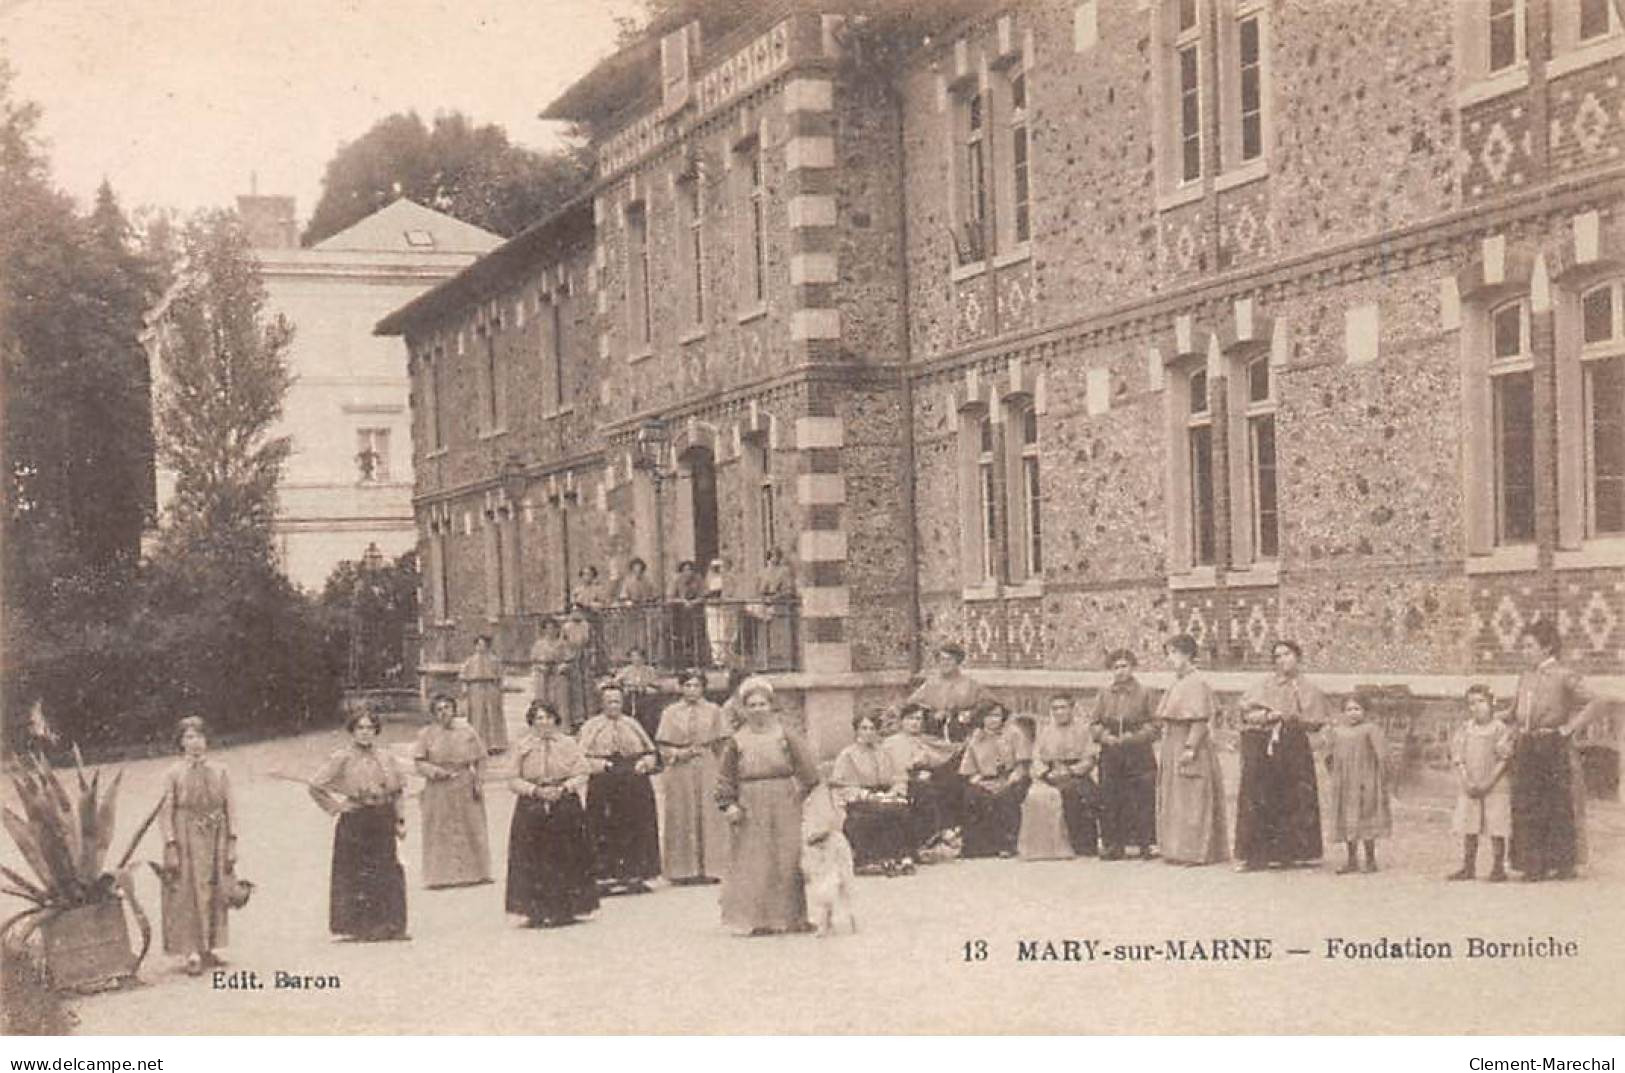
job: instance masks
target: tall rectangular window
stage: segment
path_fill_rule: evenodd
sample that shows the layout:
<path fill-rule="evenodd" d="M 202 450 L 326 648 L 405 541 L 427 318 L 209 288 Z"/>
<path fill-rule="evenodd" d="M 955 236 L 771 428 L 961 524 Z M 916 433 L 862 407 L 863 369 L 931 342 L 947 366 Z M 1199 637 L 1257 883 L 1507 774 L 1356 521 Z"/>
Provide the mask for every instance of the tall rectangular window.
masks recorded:
<path fill-rule="evenodd" d="M 482 329 L 479 334 L 483 352 L 483 374 L 485 393 L 485 419 L 487 432 L 494 432 L 502 428 L 501 395 L 498 355 L 494 330 Z"/>
<path fill-rule="evenodd" d="M 1587 536 L 1611 536 L 1625 534 L 1625 300 L 1625 282 L 1615 280 L 1592 289 L 1582 296 L 1582 392 Z"/>
<path fill-rule="evenodd" d="M 987 208 L 986 163 L 984 136 L 984 99 L 982 93 L 975 93 L 967 101 L 967 124 L 965 142 L 966 179 L 965 194 L 965 219 L 968 226 L 980 229 L 985 221 Z"/>
<path fill-rule="evenodd" d="M 690 176 L 681 186 L 685 221 L 686 264 L 684 274 L 687 278 L 689 287 L 688 306 L 690 325 L 695 328 L 703 327 L 705 319 L 705 260 L 703 218 L 703 192 L 699 176 Z"/>
<path fill-rule="evenodd" d="M 1240 158 L 1243 163 L 1261 157 L 1263 147 L 1262 72 L 1261 49 L 1261 21 L 1259 15 L 1249 15 L 1237 23 L 1240 103 L 1239 117 L 1240 127 Z"/>
<path fill-rule="evenodd" d="M 433 451 L 440 449 L 444 443 L 441 414 L 441 397 L 440 368 L 444 359 L 444 351 L 438 349 L 432 354 L 425 358 L 423 371 L 424 388 L 425 424 L 429 449 Z"/>
<path fill-rule="evenodd" d="M 1260 559 L 1275 559 L 1279 553 L 1279 509 L 1275 428 L 1275 407 L 1272 372 L 1267 356 L 1253 359 L 1247 368 L 1248 403 L 1246 413 L 1246 426 L 1254 556 Z"/>
<path fill-rule="evenodd" d="M 1192 182 L 1201 178 L 1201 141 L 1200 118 L 1199 45 L 1195 42 L 1177 48 L 1179 107 L 1179 139 L 1181 166 L 1181 182 Z"/>
<path fill-rule="evenodd" d="M 357 447 L 356 460 L 359 481 L 363 483 L 380 483 L 389 481 L 389 428 L 359 428 L 357 432 Z"/>
<path fill-rule="evenodd" d="M 1213 565 L 1216 556 L 1215 523 L 1215 492 L 1213 470 L 1213 428 L 1208 379 L 1206 371 L 1198 370 L 1189 375 L 1189 415 L 1187 419 L 1187 448 L 1188 454 L 1190 518 L 1190 542 L 1192 566 Z"/>
<path fill-rule="evenodd" d="M 1530 543 L 1535 537 L 1535 494 L 1533 377 L 1527 305 L 1518 300 L 1491 312 L 1491 364 L 1493 459 L 1495 483 L 1495 529 L 1498 544 Z"/>
<path fill-rule="evenodd" d="M 563 291 L 554 291 L 548 304 L 548 322 L 551 351 L 551 380 L 553 408 L 560 408 L 567 404 L 565 361 L 566 357 L 563 303 Z"/>
<path fill-rule="evenodd" d="M 741 168 L 744 176 L 743 225 L 741 239 L 739 287 L 743 301 L 755 306 L 765 305 L 767 293 L 766 196 L 760 142 L 752 141 L 739 150 Z"/>
<path fill-rule="evenodd" d="M 999 544 L 993 425 L 990 419 L 984 416 L 980 422 L 977 468 L 979 511 L 979 523 L 981 531 L 981 564 L 982 580 L 991 581 L 997 578 L 997 551 Z"/>
<path fill-rule="evenodd" d="M 1024 70 L 1018 69 L 1011 74 L 1009 81 L 1012 183 L 1012 231 L 1015 243 L 1029 242 L 1031 236 L 1029 138 L 1027 119 L 1027 85 Z"/>
<path fill-rule="evenodd" d="M 776 491 L 771 477 L 764 468 L 758 488 L 759 531 L 762 535 L 764 551 L 777 547 L 776 514 Z"/>
<path fill-rule="evenodd" d="M 1024 516 L 1024 575 L 1029 579 L 1039 579 L 1043 573 L 1043 552 L 1041 510 L 1042 496 L 1039 461 L 1038 424 L 1036 409 L 1029 405 L 1021 413 L 1021 446 L 1020 467 L 1022 508 Z"/>
<path fill-rule="evenodd" d="M 629 249 L 629 294 L 632 340 L 638 351 L 646 350 L 653 342 L 653 323 L 651 261 L 648 209 L 646 202 L 634 202 L 626 207 L 626 221 Z"/>
<path fill-rule="evenodd" d="M 1488 14 L 1489 26 L 1489 71 L 1493 73 L 1513 66 L 1521 60 L 1520 35 L 1520 0 L 1489 0 Z"/>

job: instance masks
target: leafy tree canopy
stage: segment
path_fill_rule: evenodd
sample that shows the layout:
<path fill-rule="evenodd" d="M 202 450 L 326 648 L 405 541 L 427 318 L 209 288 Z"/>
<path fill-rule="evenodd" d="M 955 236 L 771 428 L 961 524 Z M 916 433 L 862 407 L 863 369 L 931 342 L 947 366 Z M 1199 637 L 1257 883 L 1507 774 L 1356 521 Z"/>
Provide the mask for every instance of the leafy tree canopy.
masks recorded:
<path fill-rule="evenodd" d="M 358 139 L 341 147 L 325 169 L 322 195 L 302 238 L 308 246 L 331 236 L 403 196 L 508 238 L 562 206 L 584 186 L 588 173 L 581 155 L 572 151 L 540 153 L 512 144 L 501 127 L 492 124 L 478 125 L 461 113 L 440 114 L 427 126 L 416 112 L 386 116 Z"/>

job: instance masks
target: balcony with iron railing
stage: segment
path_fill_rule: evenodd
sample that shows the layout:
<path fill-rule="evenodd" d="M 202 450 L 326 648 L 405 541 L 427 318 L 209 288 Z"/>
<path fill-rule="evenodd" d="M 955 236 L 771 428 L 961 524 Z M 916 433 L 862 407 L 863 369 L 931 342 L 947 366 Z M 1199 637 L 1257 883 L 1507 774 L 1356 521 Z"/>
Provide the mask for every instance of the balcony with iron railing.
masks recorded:
<path fill-rule="evenodd" d="M 673 673 L 689 668 L 746 673 L 780 673 L 800 670 L 800 606 L 794 598 L 769 601 L 716 599 L 693 602 L 673 601 L 582 609 L 586 640 L 579 646 L 586 671 L 594 675 L 608 674 L 631 662 L 634 650 L 640 650 L 647 662 L 658 670 Z M 529 654 L 548 618 L 563 622 L 564 613 L 529 613 L 505 617 L 484 629 L 463 627 L 456 623 L 426 624 L 421 631 L 408 631 L 408 638 L 416 637 L 418 648 L 414 663 L 424 674 L 448 673 L 470 654 L 475 635 L 486 632 L 492 634 L 494 650 L 512 672 L 521 673 L 529 669 Z"/>

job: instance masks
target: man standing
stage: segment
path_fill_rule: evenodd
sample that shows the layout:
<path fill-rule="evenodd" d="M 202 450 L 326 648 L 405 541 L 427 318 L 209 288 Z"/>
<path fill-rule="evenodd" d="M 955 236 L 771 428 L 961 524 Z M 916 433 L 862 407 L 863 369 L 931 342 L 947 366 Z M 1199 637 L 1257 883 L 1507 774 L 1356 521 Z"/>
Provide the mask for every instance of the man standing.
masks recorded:
<path fill-rule="evenodd" d="M 1520 676 L 1513 716 L 1518 735 L 1512 764 L 1512 868 L 1522 872 L 1525 882 L 1573 878 L 1585 857 L 1584 820 L 1585 789 L 1576 737 L 1612 698 L 1599 697 L 1578 672 L 1560 665 L 1561 639 L 1553 623 L 1539 619 L 1524 627 L 1520 639 L 1521 651 L 1531 669 Z"/>

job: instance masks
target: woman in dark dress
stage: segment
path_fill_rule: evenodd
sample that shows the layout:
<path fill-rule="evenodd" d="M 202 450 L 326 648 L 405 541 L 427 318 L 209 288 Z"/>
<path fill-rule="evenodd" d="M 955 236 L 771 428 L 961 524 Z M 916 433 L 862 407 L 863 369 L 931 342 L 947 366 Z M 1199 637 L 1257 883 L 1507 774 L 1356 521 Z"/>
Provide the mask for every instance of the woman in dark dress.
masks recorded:
<path fill-rule="evenodd" d="M 647 880 L 661 874 L 656 801 L 650 775 L 660 768 L 660 759 L 652 740 L 640 725 L 624 711 L 624 692 L 618 684 L 610 681 L 599 688 L 601 711 L 582 726 L 578 740 L 589 770 L 586 806 L 599 880 L 606 893 L 647 893 Z"/>
<path fill-rule="evenodd" d="M 510 913 L 525 916 L 530 927 L 551 927 L 570 923 L 598 909 L 599 897 L 593 871 L 593 856 L 580 794 L 588 779 L 588 763 L 578 744 L 563 733 L 559 712 L 541 702 L 532 702 L 525 715 L 532 731 L 517 745 L 514 776 L 508 784 L 517 796 L 510 832 L 505 909 Z"/>
<path fill-rule="evenodd" d="M 405 836 L 401 771 L 387 750 L 376 744 L 381 725 L 371 712 L 360 712 L 345 724 L 352 742 L 332 755 L 310 783 L 310 794 L 322 809 L 338 818 L 334 838 L 330 892 L 330 929 L 334 934 L 369 941 L 408 938 L 404 873 L 397 854 L 397 841 Z"/>
<path fill-rule="evenodd" d="M 995 702 L 985 702 L 977 708 L 977 728 L 966 742 L 960 769 L 967 782 L 962 849 L 962 857 L 1014 856 L 1019 833 L 1022 802 L 1026 791 L 1025 766 L 1016 742 L 1021 731 L 1005 728 L 1006 710 Z"/>
<path fill-rule="evenodd" d="M 1150 859 L 1156 838 L 1156 804 L 1158 772 L 1153 743 L 1159 735 L 1153 696 L 1133 675 L 1138 661 L 1132 652 L 1122 648 L 1108 655 L 1108 665 L 1114 679 L 1097 697 L 1093 717 L 1095 733 L 1102 750 L 1099 763 L 1101 802 L 1100 828 L 1104 860 L 1122 860 L 1126 846 L 1137 845 L 1141 859 Z"/>
<path fill-rule="evenodd" d="M 1271 648 L 1277 671 L 1242 697 L 1241 770 L 1234 849 L 1241 871 L 1320 860 L 1323 850 L 1314 756 L 1309 735 L 1330 721 L 1330 708 L 1323 694 L 1298 672 L 1302 649 L 1292 640 L 1278 640 Z"/>
<path fill-rule="evenodd" d="M 852 848 L 855 867 L 862 869 L 875 868 L 889 875 L 913 872 L 913 834 L 908 799 L 908 770 L 899 766 L 880 743 L 880 715 L 864 711 L 853 718 L 855 741 L 837 754 L 828 783 L 845 810 L 844 832 Z"/>

